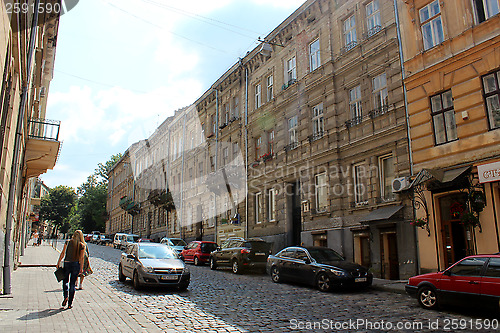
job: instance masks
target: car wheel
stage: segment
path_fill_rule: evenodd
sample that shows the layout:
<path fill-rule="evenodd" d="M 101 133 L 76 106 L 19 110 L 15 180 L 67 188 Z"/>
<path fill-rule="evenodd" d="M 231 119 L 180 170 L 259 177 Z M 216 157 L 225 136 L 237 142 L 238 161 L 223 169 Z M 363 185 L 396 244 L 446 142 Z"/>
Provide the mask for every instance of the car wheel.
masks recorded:
<path fill-rule="evenodd" d="M 122 267 L 120 263 L 118 271 L 118 278 L 120 282 L 124 282 L 126 281 L 126 277 L 123 273 L 122 271 Z"/>
<path fill-rule="evenodd" d="M 329 276 L 328 278 L 328 275 L 324 273 L 321 273 L 318 277 L 316 283 L 318 289 L 323 292 L 326 292 L 331 290 L 331 280 Z"/>
<path fill-rule="evenodd" d="M 195 266 L 199 266 L 200 264 L 198 257 L 194 257 L 194 264 Z"/>
<path fill-rule="evenodd" d="M 135 290 L 139 290 L 141 289 L 141 285 L 139 279 L 137 271 L 135 271 L 133 277 L 133 286 Z"/>
<path fill-rule="evenodd" d="M 210 269 L 212 270 L 216 270 L 217 266 L 216 261 L 212 256 L 210 259 Z"/>
<path fill-rule="evenodd" d="M 280 283 L 282 281 L 281 276 L 279 270 L 276 266 L 273 266 L 271 270 L 271 277 L 272 281 L 276 283 Z"/>
<path fill-rule="evenodd" d="M 178 286 L 178 290 L 183 291 L 184 291 L 188 288 L 189 284 L 190 283 L 185 283 L 183 284 L 182 284 Z"/>
<path fill-rule="evenodd" d="M 426 286 L 418 289 L 417 298 L 419 303 L 422 308 L 429 309 L 434 309 L 438 307 L 438 302 L 437 295 L 434 289 L 430 287 Z"/>
<path fill-rule="evenodd" d="M 234 259 L 236 260 L 233 260 L 232 266 L 232 270 L 234 274 L 240 274 L 241 272 L 241 268 L 239 264 L 238 260 Z"/>

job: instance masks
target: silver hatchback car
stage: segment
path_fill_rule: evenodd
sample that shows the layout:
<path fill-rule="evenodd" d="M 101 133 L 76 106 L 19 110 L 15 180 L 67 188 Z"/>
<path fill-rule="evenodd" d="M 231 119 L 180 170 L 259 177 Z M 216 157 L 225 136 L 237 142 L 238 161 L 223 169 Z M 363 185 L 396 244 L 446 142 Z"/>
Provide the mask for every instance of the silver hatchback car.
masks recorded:
<path fill-rule="evenodd" d="M 183 261 L 179 259 L 178 254 L 170 247 L 162 244 L 152 243 L 135 243 L 128 247 L 126 253 L 122 253 L 118 271 L 119 281 L 124 282 L 127 277 L 132 279 L 134 288 L 138 290 L 143 286 L 169 286 L 176 287 L 181 290 L 185 290 L 189 286 L 190 280 L 190 273 Z"/>

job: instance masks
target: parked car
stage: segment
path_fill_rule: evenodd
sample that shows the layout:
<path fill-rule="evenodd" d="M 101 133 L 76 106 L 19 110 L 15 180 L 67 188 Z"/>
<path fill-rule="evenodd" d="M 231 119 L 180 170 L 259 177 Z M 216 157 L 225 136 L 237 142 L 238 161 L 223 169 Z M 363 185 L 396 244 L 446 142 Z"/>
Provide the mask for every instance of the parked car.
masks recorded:
<path fill-rule="evenodd" d="M 84 238 L 85 242 L 90 242 L 92 238 L 92 234 L 84 234 Z"/>
<path fill-rule="evenodd" d="M 251 268 L 265 270 L 267 258 L 271 252 L 271 244 L 266 242 L 259 238 L 250 238 L 246 240 L 242 238 L 230 238 L 223 242 L 221 246 L 211 253 L 210 258 L 210 268 L 214 270 L 219 266 L 228 266 L 232 268 L 233 273 L 238 274 L 242 273 L 243 270 Z"/>
<path fill-rule="evenodd" d="M 119 281 L 124 282 L 127 277 L 132 279 L 134 288 L 138 290 L 143 286 L 171 286 L 176 287 L 181 290 L 185 290 L 189 286 L 190 280 L 190 272 L 185 266 L 184 262 L 180 260 L 176 252 L 170 247 L 162 244 L 142 242 L 133 244 L 127 248 L 126 253 L 122 253 L 119 265 L 118 272 Z"/>
<path fill-rule="evenodd" d="M 92 238 L 89 240 L 93 243 L 98 243 L 98 242 L 100 238 L 101 233 L 98 231 L 92 231 L 91 236 L 92 234 Z"/>
<path fill-rule="evenodd" d="M 153 240 L 151 239 L 145 238 L 141 238 L 136 242 L 153 242 Z"/>
<path fill-rule="evenodd" d="M 187 244 L 183 239 L 179 238 L 169 238 L 165 237 L 161 239 L 160 243 L 171 247 L 176 250 L 179 255 Z"/>
<path fill-rule="evenodd" d="M 500 298 L 500 255 L 497 254 L 493 255 L 479 255 L 469 256 L 459 261 L 444 271 L 434 273 L 430 273 L 411 277 L 406 287 L 406 292 L 417 299 L 420 306 L 426 309 L 433 309 L 446 304 L 457 304 L 472 306 L 482 306 L 492 308 L 498 310 Z"/>
<path fill-rule="evenodd" d="M 105 235 L 103 235 L 101 234 L 99 239 L 97 243 L 100 245 L 107 245 L 112 243 L 113 242 L 112 239 L 109 238 Z"/>
<path fill-rule="evenodd" d="M 282 250 L 275 255 L 268 256 L 267 265 L 267 271 L 271 275 L 272 281 L 277 283 L 285 280 L 287 281 L 308 284 L 316 287 L 321 291 L 329 291 L 335 288 L 344 287 L 367 287 L 372 284 L 373 276 L 366 268 L 354 263 L 347 261 L 340 255 L 332 249 L 324 247 L 314 247 L 288 247 Z"/>
<path fill-rule="evenodd" d="M 114 237 L 113 244 L 115 248 L 121 249 L 125 249 L 131 244 L 137 242 L 140 237 L 140 236 L 133 234 L 116 233 Z"/>
<path fill-rule="evenodd" d="M 213 242 L 205 241 L 192 241 L 183 249 L 181 253 L 181 257 L 184 261 L 189 262 L 193 262 L 196 266 L 210 262 L 209 261 L 211 252 L 217 250 L 217 243 Z"/>

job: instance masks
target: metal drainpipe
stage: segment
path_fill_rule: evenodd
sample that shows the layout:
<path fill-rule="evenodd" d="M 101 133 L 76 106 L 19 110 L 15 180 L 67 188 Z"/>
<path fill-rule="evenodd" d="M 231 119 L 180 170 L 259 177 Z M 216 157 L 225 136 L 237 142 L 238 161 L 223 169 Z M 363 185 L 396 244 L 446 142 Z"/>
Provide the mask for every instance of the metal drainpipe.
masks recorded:
<path fill-rule="evenodd" d="M 35 11 L 33 16 L 27 62 L 27 74 L 26 81 L 22 89 L 16 133 L 14 151 L 13 161 L 11 169 L 11 179 L 9 189 L 9 197 L 7 209 L 6 223 L 5 244 L 3 275 L 3 293 L 6 295 L 11 293 L 11 248 L 10 243 L 12 235 L 13 218 L 14 210 L 14 199 L 16 192 L 19 167 L 20 153 L 26 108 L 28 87 L 30 83 L 30 77 L 34 48 L 36 33 L 38 22 L 38 13 Z M 35 8 L 38 8 L 40 0 L 36 0 Z"/>
<path fill-rule="evenodd" d="M 245 238 L 249 238 L 249 222 L 248 195 L 248 69 L 249 68 L 245 67 Z"/>
<path fill-rule="evenodd" d="M 397 0 L 394 0 L 394 5 L 395 17 L 397 33 L 399 54 L 400 60 L 400 65 L 402 74 L 402 84 L 404 96 L 404 103 L 408 142 L 408 146 L 409 152 L 408 152 L 410 168 L 410 175 L 413 176 L 414 174 L 413 162 L 411 140 L 411 136 L 409 118 L 407 96 L 406 86 L 404 81 L 406 76 L 404 65 L 404 61 L 402 43 L 401 30 L 398 11 Z M 417 270 L 417 275 L 420 271 L 419 253 L 418 246 L 418 233 L 414 230 L 415 254 L 415 258 Z M 416 209 L 414 204 L 413 207 L 413 216 L 416 217 Z"/>
<path fill-rule="evenodd" d="M 218 142 L 219 130 L 218 132 L 219 126 L 219 106 L 218 95 L 218 91 L 215 87 L 214 89 L 216 94 L 216 112 L 215 143 L 215 163 L 214 167 L 216 172 L 218 169 Z M 214 226 L 214 234 L 215 232 L 214 239 L 217 244 L 218 243 L 217 238 L 218 234 L 217 221 L 218 212 L 217 214 L 217 197 L 215 194 L 214 199 L 215 214 L 216 213 L 215 217 Z"/>

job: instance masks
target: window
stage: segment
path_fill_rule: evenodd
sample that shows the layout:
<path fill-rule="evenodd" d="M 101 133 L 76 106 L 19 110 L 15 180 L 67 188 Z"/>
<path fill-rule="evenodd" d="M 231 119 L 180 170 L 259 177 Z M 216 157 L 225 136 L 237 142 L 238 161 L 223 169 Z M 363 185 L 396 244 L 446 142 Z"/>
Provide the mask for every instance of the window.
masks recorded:
<path fill-rule="evenodd" d="M 357 45 L 356 30 L 355 21 L 355 17 L 356 16 L 352 15 L 343 22 L 344 30 L 345 46 L 346 50 L 350 50 L 351 49 Z"/>
<path fill-rule="evenodd" d="M 443 42 L 444 38 L 443 28 L 441 19 L 440 8 L 439 0 L 435 0 L 429 4 L 419 10 L 420 22 L 425 50 L 429 49 Z"/>
<path fill-rule="evenodd" d="M 276 190 L 274 189 L 270 189 L 268 192 L 268 220 L 271 221 L 275 221 L 276 219 Z"/>
<path fill-rule="evenodd" d="M 327 195 L 328 197 L 327 177 L 326 173 L 322 173 L 315 176 L 315 187 L 316 205 L 316 209 L 318 212 L 325 211 L 327 208 L 328 204 L 328 200 Z"/>
<path fill-rule="evenodd" d="M 379 157 L 379 168 L 380 190 L 380 197 L 384 200 L 390 200 L 394 199 L 394 194 L 392 191 L 392 181 L 395 177 L 394 164 L 394 158 L 392 155 L 390 155 Z"/>
<path fill-rule="evenodd" d="M 431 97 L 431 111 L 433 122 L 436 145 L 445 143 L 457 140 L 457 132 L 455 118 L 455 113 L 453 107 L 453 102 L 451 89 L 445 92 Z"/>
<path fill-rule="evenodd" d="M 258 160 L 261 156 L 262 141 L 262 137 L 260 135 L 255 141 L 255 159 Z"/>
<path fill-rule="evenodd" d="M 349 91 L 349 97 L 350 109 L 351 117 L 355 124 L 359 124 L 361 122 L 362 118 L 362 114 L 361 93 L 361 86 L 359 85 Z"/>
<path fill-rule="evenodd" d="M 378 0 L 374 0 L 367 4 L 366 7 L 367 27 L 368 33 L 367 31 L 368 36 L 371 36 L 381 30 L 381 17 L 380 12 L 379 1 Z"/>
<path fill-rule="evenodd" d="M 268 153 L 273 154 L 274 152 L 274 142 L 275 132 L 274 130 L 270 130 L 272 131 L 268 132 Z"/>
<path fill-rule="evenodd" d="M 255 109 L 259 108 L 261 105 L 261 84 L 257 84 L 255 87 Z"/>
<path fill-rule="evenodd" d="M 468 258 L 470 259 L 465 259 L 458 263 L 456 265 L 449 269 L 449 271 L 452 275 L 465 276 L 480 276 L 484 264 L 487 260 L 487 258 Z"/>
<path fill-rule="evenodd" d="M 234 98 L 233 96 L 233 109 L 232 118 L 238 118 L 239 116 L 239 99 L 236 95 Z"/>
<path fill-rule="evenodd" d="M 216 132 L 216 128 L 217 124 L 216 122 L 216 118 L 215 114 L 211 116 L 212 129 L 212 133 L 210 134 L 215 134 Z"/>
<path fill-rule="evenodd" d="M 298 124 L 296 115 L 288 120 L 289 141 L 289 144 L 293 146 L 294 147 L 296 146 L 298 142 L 297 131 Z"/>
<path fill-rule="evenodd" d="M 297 77 L 296 72 L 296 59 L 297 58 L 293 57 L 287 61 L 286 64 L 285 81 L 287 84 L 291 84 L 294 83 Z"/>
<path fill-rule="evenodd" d="M 229 160 L 229 150 L 226 146 L 223 150 L 223 164 L 224 166 L 228 164 Z"/>
<path fill-rule="evenodd" d="M 487 113 L 490 129 L 500 128 L 500 71 L 487 75 L 482 78 L 483 84 L 484 95 Z"/>
<path fill-rule="evenodd" d="M 310 66 L 310 70 L 311 72 L 318 68 L 321 64 L 320 53 L 320 48 L 319 39 L 317 39 L 309 45 Z"/>
<path fill-rule="evenodd" d="M 499 13 L 500 11 L 499 0 L 475 0 L 473 1 L 475 10 L 476 21 L 478 24 L 487 20 L 491 17 Z"/>
<path fill-rule="evenodd" d="M 267 84 L 267 102 L 271 101 L 273 98 L 273 75 L 269 75 L 266 80 Z"/>
<path fill-rule="evenodd" d="M 200 178 L 203 177 L 204 172 L 203 167 L 203 162 L 200 162 L 198 167 L 199 171 L 199 176 Z"/>
<path fill-rule="evenodd" d="M 237 155 L 239 152 L 239 147 L 238 143 L 234 143 L 232 144 L 233 148 L 233 159 L 237 157 Z"/>
<path fill-rule="evenodd" d="M 229 123 L 230 115 L 230 107 L 229 103 L 226 103 L 224 106 L 224 124 L 228 124 Z"/>
<path fill-rule="evenodd" d="M 324 128 L 323 107 L 323 103 L 321 103 L 313 107 L 313 120 L 312 118 L 313 124 L 313 132 L 314 140 L 323 136 Z"/>
<path fill-rule="evenodd" d="M 354 190 L 354 194 L 355 204 L 359 205 L 367 203 L 366 198 L 366 186 L 365 182 L 366 178 L 366 167 L 362 164 L 354 165 L 353 170 Z"/>
<path fill-rule="evenodd" d="M 384 73 L 377 76 L 373 79 L 373 87 L 374 105 L 376 110 L 384 111 L 388 105 L 388 95 L 386 79 L 386 74 Z"/>
<path fill-rule="evenodd" d="M 257 224 L 262 222 L 262 211 L 263 213 L 262 206 L 262 194 L 261 192 L 257 192 L 255 196 L 255 212 L 256 222 Z"/>

